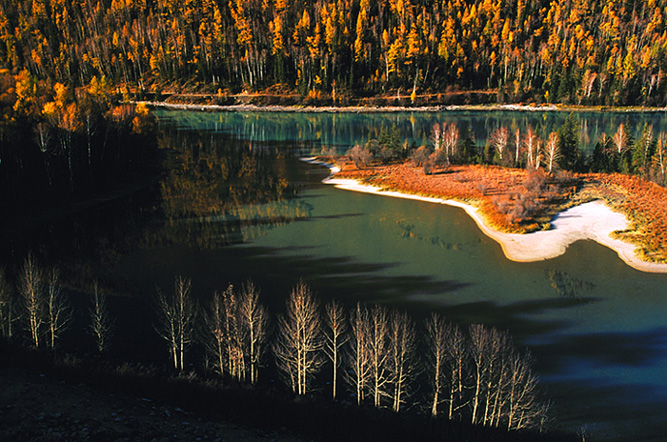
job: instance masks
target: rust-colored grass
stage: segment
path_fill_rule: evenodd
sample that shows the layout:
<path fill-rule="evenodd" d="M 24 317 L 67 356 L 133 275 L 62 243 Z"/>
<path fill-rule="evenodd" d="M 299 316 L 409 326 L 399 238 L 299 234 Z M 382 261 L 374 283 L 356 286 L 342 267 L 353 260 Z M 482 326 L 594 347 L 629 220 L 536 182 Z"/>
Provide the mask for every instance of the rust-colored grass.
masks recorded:
<path fill-rule="evenodd" d="M 426 196 L 463 201 L 477 207 L 489 225 L 501 231 L 519 233 L 524 233 L 548 227 L 550 219 L 557 213 L 567 208 L 596 199 L 603 199 L 613 210 L 626 214 L 631 226 L 625 231 L 616 233 L 617 237 L 638 246 L 637 253 L 642 260 L 653 262 L 667 262 L 667 189 L 637 177 L 618 174 L 562 174 L 557 177 L 543 177 L 539 190 L 534 190 L 531 183 L 531 174 L 525 170 L 490 166 L 450 166 L 436 171 L 429 175 L 407 163 L 358 169 L 347 162 L 337 177 L 353 179 L 385 189 Z"/>

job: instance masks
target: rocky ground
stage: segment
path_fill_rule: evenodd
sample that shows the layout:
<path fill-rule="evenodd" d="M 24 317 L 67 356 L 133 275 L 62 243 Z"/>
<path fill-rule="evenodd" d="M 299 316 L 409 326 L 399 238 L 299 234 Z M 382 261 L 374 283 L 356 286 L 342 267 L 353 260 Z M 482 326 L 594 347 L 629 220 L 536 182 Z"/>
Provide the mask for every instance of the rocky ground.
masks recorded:
<path fill-rule="evenodd" d="M 0 440 L 17 442 L 24 441 L 225 441 L 267 442 L 271 441 L 298 442 L 295 438 L 286 435 L 246 428 L 225 422 L 214 420 L 187 412 L 177 407 L 159 404 L 149 399 L 120 393 L 114 394 L 85 385 L 68 383 L 43 374 L 30 373 L 20 368 L 0 368 Z"/>

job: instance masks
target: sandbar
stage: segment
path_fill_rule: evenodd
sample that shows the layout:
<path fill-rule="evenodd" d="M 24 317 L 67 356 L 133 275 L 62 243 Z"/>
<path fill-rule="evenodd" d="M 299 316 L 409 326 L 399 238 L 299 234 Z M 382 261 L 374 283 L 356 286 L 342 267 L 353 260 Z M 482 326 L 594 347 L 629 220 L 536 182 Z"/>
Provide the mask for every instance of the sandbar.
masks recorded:
<path fill-rule="evenodd" d="M 626 264 L 640 271 L 654 273 L 667 273 L 667 264 L 652 263 L 641 260 L 635 254 L 635 245 L 610 237 L 612 232 L 627 229 L 628 223 L 626 216 L 613 211 L 601 201 L 593 201 L 570 208 L 556 215 L 552 220 L 550 229 L 524 234 L 517 234 L 500 232 L 487 225 L 476 207 L 456 200 L 427 197 L 393 191 L 386 191 L 374 186 L 364 185 L 353 179 L 341 179 L 335 178 L 338 168 L 309 159 L 303 161 L 330 167 L 331 173 L 322 183 L 333 185 L 337 188 L 346 190 L 448 205 L 461 208 L 473 219 L 484 234 L 498 242 L 508 259 L 519 262 L 531 262 L 551 259 L 564 254 L 569 245 L 580 240 L 592 240 L 615 251 Z"/>

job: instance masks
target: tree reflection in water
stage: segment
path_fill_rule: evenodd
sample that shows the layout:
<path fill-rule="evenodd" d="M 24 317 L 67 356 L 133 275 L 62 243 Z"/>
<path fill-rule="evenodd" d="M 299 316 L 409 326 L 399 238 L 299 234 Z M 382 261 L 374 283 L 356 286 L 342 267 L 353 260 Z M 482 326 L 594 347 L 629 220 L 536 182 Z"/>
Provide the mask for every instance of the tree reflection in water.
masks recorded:
<path fill-rule="evenodd" d="M 297 187 L 290 183 L 286 174 L 280 163 L 285 160 L 285 152 L 277 146 L 260 145 L 249 141 L 238 141 L 222 133 L 176 130 L 166 128 L 160 146 L 168 152 L 165 163 L 167 171 L 160 185 L 161 204 L 160 209 L 165 218 L 160 228 L 150 234 L 151 242 L 184 244 L 209 249 L 233 243 L 244 242 L 262 235 L 272 227 L 307 218 L 310 214 L 311 207 L 296 198 Z"/>

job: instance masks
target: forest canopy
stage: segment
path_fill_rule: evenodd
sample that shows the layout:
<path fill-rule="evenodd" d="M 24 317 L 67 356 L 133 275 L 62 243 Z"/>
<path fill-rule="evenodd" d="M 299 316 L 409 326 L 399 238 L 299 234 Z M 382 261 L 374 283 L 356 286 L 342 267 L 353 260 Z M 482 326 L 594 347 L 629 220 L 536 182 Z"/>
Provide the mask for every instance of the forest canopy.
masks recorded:
<path fill-rule="evenodd" d="M 559 1 L 531 0 L 307 0 L 299 3 L 282 0 L 75 0 L 0 0 L 0 65 L 11 70 L 26 69 L 36 77 L 75 86 L 87 85 L 94 76 L 146 92 L 158 92 L 162 87 L 187 85 L 199 90 L 240 92 L 260 90 L 280 84 L 303 95 L 325 94 L 330 97 L 404 92 L 404 95 L 462 90 L 497 90 L 498 101 L 618 105 L 665 105 L 667 89 L 665 78 L 667 43 L 666 10 L 662 1 L 583 0 Z"/>

